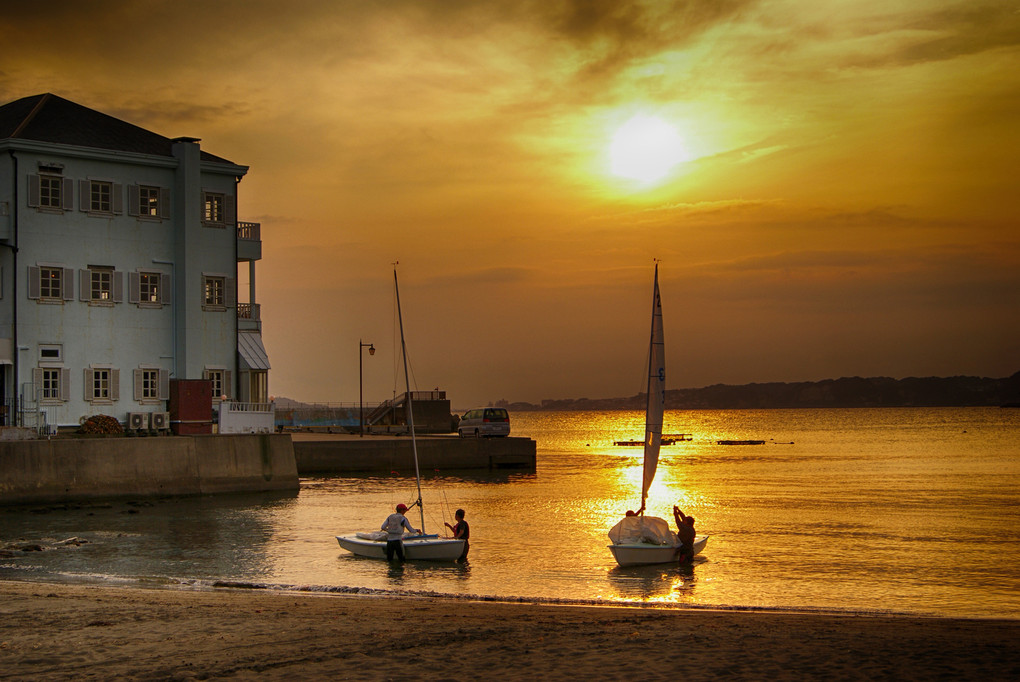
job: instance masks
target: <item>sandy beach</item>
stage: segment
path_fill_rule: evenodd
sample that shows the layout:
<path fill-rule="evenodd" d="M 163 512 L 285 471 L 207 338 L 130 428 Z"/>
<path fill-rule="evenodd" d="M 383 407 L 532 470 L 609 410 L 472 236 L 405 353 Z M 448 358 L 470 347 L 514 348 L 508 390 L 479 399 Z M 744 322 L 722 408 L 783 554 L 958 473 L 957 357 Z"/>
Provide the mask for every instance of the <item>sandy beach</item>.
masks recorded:
<path fill-rule="evenodd" d="M 1020 620 L 971 620 L 737 611 L 671 610 L 630 607 L 595 607 L 309 594 L 227 589 L 209 591 L 125 588 L 0 581 L 0 677 L 7 679 L 321 679 L 330 676 L 345 679 L 661 679 L 725 677 L 755 679 L 959 679 L 1005 680 L 1020 678 Z"/>

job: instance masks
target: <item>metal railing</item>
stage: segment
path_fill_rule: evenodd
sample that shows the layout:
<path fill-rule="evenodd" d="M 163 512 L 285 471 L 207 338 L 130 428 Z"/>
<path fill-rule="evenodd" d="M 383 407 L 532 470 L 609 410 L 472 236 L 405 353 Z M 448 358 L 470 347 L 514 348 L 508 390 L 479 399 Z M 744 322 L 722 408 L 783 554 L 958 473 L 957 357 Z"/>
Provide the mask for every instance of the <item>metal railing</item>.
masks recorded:
<path fill-rule="evenodd" d="M 260 321 L 260 308 L 261 304 L 251 303 L 237 303 L 237 315 L 238 319 L 246 319 Z"/>
<path fill-rule="evenodd" d="M 240 240 L 255 241 L 260 241 L 261 224 L 256 222 L 247 222 L 237 221 L 237 237 Z"/>
<path fill-rule="evenodd" d="M 259 403 L 232 401 L 223 401 L 219 407 L 218 422 L 219 432 L 223 434 L 258 433 L 272 433 L 275 429 L 275 407 L 273 403 Z"/>

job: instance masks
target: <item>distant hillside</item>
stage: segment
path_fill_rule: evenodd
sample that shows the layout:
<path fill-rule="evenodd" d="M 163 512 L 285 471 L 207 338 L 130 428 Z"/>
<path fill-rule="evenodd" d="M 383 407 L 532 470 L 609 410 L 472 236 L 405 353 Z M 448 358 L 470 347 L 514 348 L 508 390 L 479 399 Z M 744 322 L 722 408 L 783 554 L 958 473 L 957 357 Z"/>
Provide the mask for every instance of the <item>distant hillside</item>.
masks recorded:
<path fill-rule="evenodd" d="M 702 388 L 668 390 L 666 394 L 666 409 L 761 409 L 859 407 L 924 407 L 1005 406 L 1020 407 L 1020 371 L 1007 378 L 997 379 L 961 376 L 944 378 L 935 377 L 895 379 L 884 377 L 864 378 L 854 377 L 814 382 L 749 384 L 745 385 L 714 385 Z M 625 398 L 544 400 L 539 405 L 523 402 L 499 401 L 496 405 L 516 411 L 643 410 L 645 406 L 645 393 Z"/>

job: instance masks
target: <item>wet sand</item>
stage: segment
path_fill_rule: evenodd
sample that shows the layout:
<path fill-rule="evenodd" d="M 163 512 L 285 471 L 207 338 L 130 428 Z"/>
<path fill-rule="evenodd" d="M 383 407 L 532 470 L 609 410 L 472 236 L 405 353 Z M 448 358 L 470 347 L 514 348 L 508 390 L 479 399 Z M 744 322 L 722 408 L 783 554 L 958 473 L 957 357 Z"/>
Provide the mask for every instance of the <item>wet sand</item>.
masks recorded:
<path fill-rule="evenodd" d="M 705 679 L 716 677 L 755 679 L 943 679 L 1020 680 L 1020 620 L 976 620 L 792 613 L 510 604 L 456 600 L 325 595 L 226 589 L 208 591 L 126 588 L 0 581 L 0 678 L 34 680 L 81 679 L 323 679 L 327 676 L 353 680 L 404 679 L 453 680 L 490 679 Z"/>

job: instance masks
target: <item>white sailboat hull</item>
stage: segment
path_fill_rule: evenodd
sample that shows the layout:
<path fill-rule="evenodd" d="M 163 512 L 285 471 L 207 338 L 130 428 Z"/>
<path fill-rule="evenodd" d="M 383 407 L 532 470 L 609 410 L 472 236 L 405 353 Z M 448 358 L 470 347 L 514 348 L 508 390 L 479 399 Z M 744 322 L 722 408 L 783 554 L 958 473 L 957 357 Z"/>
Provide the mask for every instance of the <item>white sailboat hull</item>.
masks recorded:
<path fill-rule="evenodd" d="M 464 539 L 442 538 L 435 535 L 425 535 L 423 536 L 406 536 L 403 540 L 403 544 L 405 559 L 413 561 L 423 560 L 432 561 L 455 561 L 461 556 L 464 546 Z M 342 548 L 358 556 L 369 558 L 386 559 L 386 540 L 361 537 L 357 535 L 334 536 Z"/>
<path fill-rule="evenodd" d="M 672 563 L 677 562 L 677 545 L 655 545 L 642 542 L 613 544 L 608 545 L 619 566 L 630 566 Z M 694 555 L 698 554 L 705 548 L 709 536 L 696 536 L 694 544 Z"/>

